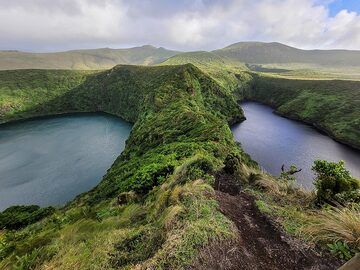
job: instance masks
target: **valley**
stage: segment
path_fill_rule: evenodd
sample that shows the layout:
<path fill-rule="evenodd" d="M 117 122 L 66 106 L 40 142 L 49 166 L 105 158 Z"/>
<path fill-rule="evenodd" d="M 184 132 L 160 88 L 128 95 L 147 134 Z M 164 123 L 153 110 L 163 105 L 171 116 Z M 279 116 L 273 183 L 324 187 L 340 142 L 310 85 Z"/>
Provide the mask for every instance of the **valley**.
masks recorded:
<path fill-rule="evenodd" d="M 230 126 L 243 121 L 247 118 L 237 101 L 254 100 L 271 106 L 281 115 L 311 124 L 325 131 L 334 138 L 355 148 L 359 148 L 359 82 L 344 80 L 310 80 L 283 78 L 276 74 L 271 76 L 250 70 L 240 57 L 233 57 L 233 48 L 230 55 L 227 51 L 177 53 L 152 62 L 153 66 L 117 65 L 109 69 L 89 70 L 24 69 L 0 71 L 0 123 L 7 123 L 35 117 L 74 113 L 94 113 L 104 112 L 121 118 L 133 124 L 124 149 L 107 171 L 98 185 L 61 207 L 46 215 L 14 208 L 0 217 L 0 224 L 6 224 L 8 214 L 18 220 L 16 231 L 5 226 L 0 233 L 0 268 L 5 270 L 25 262 L 29 268 L 43 269 L 171 269 L 198 268 L 200 262 L 215 263 L 210 254 L 218 252 L 230 255 L 234 243 L 240 241 L 245 235 L 240 226 L 251 212 L 257 213 L 249 222 L 271 219 L 271 227 L 245 225 L 258 236 L 253 243 L 276 243 L 283 247 L 289 247 L 289 254 L 302 254 L 306 249 L 311 255 L 305 265 L 314 266 L 321 261 L 323 265 L 334 269 L 358 251 L 358 209 L 354 206 L 327 209 L 318 205 L 323 198 L 294 184 L 291 170 L 279 176 L 271 175 L 261 169 L 234 139 Z M 334 238 L 348 244 L 347 257 L 331 256 L 327 244 L 334 244 Z M 336 199 L 351 198 L 357 199 L 358 180 L 348 177 L 343 181 L 349 181 L 351 188 L 338 192 Z M 271 262 L 272 252 L 260 255 L 259 265 Z M 337 231 L 326 230 L 339 220 L 343 220 Z M 279 239 L 266 238 L 267 230 L 275 232 Z M 277 269 L 282 262 L 275 260 L 269 269 Z M 297 260 L 287 260 L 287 266 L 292 267 L 297 264 Z M 292 238 L 302 242 L 304 246 L 292 245 Z M 251 252 L 250 244 L 244 246 L 246 250 L 242 254 Z M 351 231 L 345 235 L 341 231 L 350 227 Z M 239 202 L 244 204 L 244 211 L 238 206 Z"/>

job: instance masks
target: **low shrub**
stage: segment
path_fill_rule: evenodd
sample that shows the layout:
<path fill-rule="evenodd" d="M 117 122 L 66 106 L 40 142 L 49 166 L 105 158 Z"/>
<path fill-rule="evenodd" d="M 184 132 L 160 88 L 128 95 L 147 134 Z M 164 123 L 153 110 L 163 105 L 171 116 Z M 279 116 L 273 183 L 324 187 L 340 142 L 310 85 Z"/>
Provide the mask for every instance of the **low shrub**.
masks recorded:
<path fill-rule="evenodd" d="M 193 157 L 188 159 L 175 169 L 173 179 L 172 186 L 179 184 L 183 184 L 191 180 L 194 180 L 202 178 L 209 178 L 209 174 L 213 172 L 215 167 L 211 160 L 207 157 L 199 154 Z"/>
<path fill-rule="evenodd" d="M 359 180 L 352 178 L 349 172 L 345 167 L 344 161 L 334 162 L 329 162 L 325 160 L 316 160 L 312 169 L 315 172 L 316 176 L 314 183 L 317 190 L 317 203 L 320 204 L 328 203 L 334 205 L 341 204 L 345 204 L 351 202 L 360 203 L 360 197 L 359 193 L 360 185 Z"/>
<path fill-rule="evenodd" d="M 227 155 L 224 161 L 224 171 L 229 174 L 233 174 L 240 171 L 241 165 L 241 158 L 239 155 L 232 153 L 231 153 Z"/>
<path fill-rule="evenodd" d="M 8 208 L 0 213 L 0 229 L 18 229 L 24 227 L 28 225 L 36 222 L 51 214 L 55 212 L 55 208 L 51 207 L 41 208 L 35 205 L 31 205 L 29 206 L 13 206 Z"/>

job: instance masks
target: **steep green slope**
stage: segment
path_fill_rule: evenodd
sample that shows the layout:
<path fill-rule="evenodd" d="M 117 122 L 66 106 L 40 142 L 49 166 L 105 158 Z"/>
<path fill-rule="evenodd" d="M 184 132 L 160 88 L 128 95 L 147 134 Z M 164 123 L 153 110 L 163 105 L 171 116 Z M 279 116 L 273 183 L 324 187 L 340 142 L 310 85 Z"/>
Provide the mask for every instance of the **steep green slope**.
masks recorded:
<path fill-rule="evenodd" d="M 348 87 L 344 90 L 341 82 L 283 80 L 244 72 L 237 76 L 229 70 L 237 79 L 237 85 L 229 84 L 228 88 L 222 87 L 217 81 L 226 80 L 222 76 L 206 74 L 204 63 L 199 63 L 201 70 L 191 64 L 148 67 L 140 66 L 117 66 L 109 70 L 93 72 L 32 70 L 0 71 L 0 78 L 0 121 L 4 122 L 36 116 L 62 113 L 103 111 L 114 114 L 135 123 L 124 150 L 107 172 L 100 184 L 92 190 L 79 196 L 63 208 L 50 212 L 46 218 L 15 231 L 5 229 L 0 231 L 0 269 L 190 269 L 194 262 L 201 265 L 204 259 L 217 260 L 212 254 L 213 248 L 221 257 L 234 251 L 234 243 L 238 243 L 237 229 L 219 210 L 214 190 L 214 175 L 223 180 L 223 184 L 246 185 L 257 195 L 260 210 L 267 210 L 282 220 L 290 232 L 299 231 L 311 221 L 315 223 L 327 211 L 313 208 L 312 195 L 281 179 L 275 179 L 257 169 L 255 165 L 234 141 L 228 124 L 242 120 L 244 115 L 235 100 L 242 96 L 257 99 L 279 107 L 297 99 L 305 94 L 331 103 L 332 98 L 343 99 L 351 105 L 349 117 L 345 107 L 340 106 L 341 110 L 333 116 L 352 127 L 351 121 L 358 119 L 356 109 L 352 108 L 358 98 L 356 94 L 351 102 L 348 95 L 357 84 L 349 83 Z M 288 107 L 300 110 L 304 105 L 310 118 L 317 103 L 307 98 Z M 345 238 L 327 234 L 325 244 Z M 338 91 L 332 90 L 333 98 L 328 93 L 333 87 L 331 83 L 339 83 Z M 238 263 L 244 253 L 240 242 Z M 34 221 L 22 220 L 22 224 L 29 224 L 42 217 L 36 216 Z M 332 113 L 321 109 L 317 110 L 322 116 Z M 236 204 L 230 206 L 235 213 L 241 205 Z M 27 218 L 21 212 L 13 217 Z M 204 254 L 211 254 L 210 258 L 203 258 Z M 337 106 L 332 106 L 333 112 L 337 110 Z"/>
<path fill-rule="evenodd" d="M 11 119 L 22 118 L 22 115 L 17 116 L 16 114 L 30 109 L 39 104 L 47 102 L 57 97 L 62 95 L 67 91 L 79 85 L 85 81 L 87 76 L 94 73 L 93 71 L 79 71 L 57 70 L 25 70 L 23 71 L 13 70 L 7 71 L 0 71 L 0 123 Z"/>
<path fill-rule="evenodd" d="M 360 51 L 340 50 L 302 50 L 279 43 L 275 42 L 270 43 L 256 42 L 239 42 L 218 50 L 213 51 L 215 54 L 235 60 L 248 63 L 267 64 L 275 63 L 279 64 L 290 63 L 296 64 L 297 63 L 314 64 L 319 65 L 336 67 L 353 66 L 360 67 Z"/>
<path fill-rule="evenodd" d="M 190 264 L 196 257 L 198 250 L 212 242 L 217 243 L 235 237 L 232 223 L 219 212 L 214 196 L 212 171 L 222 166 L 225 156 L 230 152 L 238 153 L 246 163 L 248 159 L 235 144 L 228 123 L 242 119 L 242 112 L 231 95 L 211 78 L 192 65 L 151 67 L 118 66 L 108 71 L 88 75 L 62 91 L 63 95 L 53 95 L 54 98 L 37 100 L 32 107 L 13 106 L 0 117 L 4 121 L 41 115 L 79 111 L 106 111 L 120 116 L 135 123 L 124 151 L 108 171 L 101 183 L 91 191 L 80 196 L 67 206 L 44 220 L 17 231 L 0 232 L 0 269 L 10 269 L 15 264 L 19 267 L 57 269 L 111 269 L 115 268 L 128 269 L 150 269 L 157 268 L 178 269 Z M 32 71 L 22 70 L 11 73 L 12 78 L 0 86 L 4 90 L 19 81 L 17 96 L 27 92 L 30 88 L 47 91 L 58 82 L 56 76 L 42 76 L 52 71 Z M 44 81 L 17 80 L 32 72 L 36 72 Z M 75 73 L 69 72 L 70 78 Z"/>
<path fill-rule="evenodd" d="M 304 79 L 285 79 L 273 74 L 269 75 L 257 72 L 257 73 L 246 71 L 246 67 L 242 64 L 225 57 L 221 57 L 213 53 L 205 52 L 195 52 L 179 54 L 165 61 L 160 65 L 183 63 L 191 63 L 195 65 L 214 79 L 238 99 L 246 98 L 255 100 L 269 104 L 274 107 L 284 116 L 313 124 L 337 140 L 350 145 L 356 148 L 360 147 L 359 121 L 360 117 L 359 111 L 360 103 L 360 83 L 355 81 L 351 81 L 329 80 L 321 74 L 317 73 L 316 79 L 312 79 L 306 78 L 307 73 L 295 73 L 299 77 L 305 77 Z"/>
<path fill-rule="evenodd" d="M 276 111 L 282 115 L 312 124 L 324 131 L 337 140 L 350 145 L 360 150 L 360 82 L 354 81 L 326 80 L 304 80 L 286 79 L 264 76 L 254 75 L 253 86 L 250 91 L 245 92 L 245 98 L 259 101 L 270 105 L 276 108 Z"/>
<path fill-rule="evenodd" d="M 104 48 L 100 49 L 78 50 L 50 53 L 31 53 L 15 51 L 0 51 L 0 70 L 19 69 L 75 69 L 79 70 L 96 69 L 107 69 L 119 64 L 126 64 L 149 65 L 155 64 L 161 62 L 170 57 L 177 54 L 178 52 L 165 49 L 161 47 L 157 48 L 146 44 L 145 46 L 126 49 L 114 49 Z"/>

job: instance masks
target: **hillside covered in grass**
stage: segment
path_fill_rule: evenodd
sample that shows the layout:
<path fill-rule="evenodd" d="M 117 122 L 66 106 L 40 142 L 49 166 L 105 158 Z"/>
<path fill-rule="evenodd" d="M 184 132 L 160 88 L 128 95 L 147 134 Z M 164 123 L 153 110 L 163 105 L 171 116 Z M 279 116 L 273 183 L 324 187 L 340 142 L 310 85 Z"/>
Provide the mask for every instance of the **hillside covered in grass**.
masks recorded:
<path fill-rule="evenodd" d="M 289 233 L 311 245 L 319 244 L 325 250 L 330 243 L 335 255 L 347 259 L 360 249 L 357 226 L 359 209 L 352 205 L 330 211 L 318 205 L 323 194 L 326 200 L 327 192 L 317 194 L 297 188 L 290 171 L 276 177 L 263 173 L 234 140 L 228 125 L 245 119 L 243 113 L 236 101 L 244 97 L 253 98 L 258 94 L 264 94 L 263 101 L 269 96 L 284 103 L 302 93 L 301 89 L 288 96 L 287 88 L 270 87 L 268 78 L 260 78 L 247 71 L 234 70 L 224 59 L 214 58 L 215 64 L 206 69 L 203 53 L 197 57 L 197 67 L 192 64 L 147 67 L 141 66 L 119 66 L 103 71 L 77 71 L 31 70 L 0 71 L 0 121 L 5 122 L 39 116 L 67 113 L 102 111 L 116 115 L 134 124 L 123 153 L 119 156 L 98 185 L 61 208 L 13 207 L 0 214 L 0 269 L 197 269 L 204 265 L 210 269 L 216 265 L 246 265 L 250 270 L 254 263 L 261 265 L 286 265 L 290 269 L 299 263 L 307 267 L 321 265 L 327 269 L 336 268 L 340 262 L 326 254 L 321 256 L 307 245 L 294 245 L 266 216 L 272 216 Z M 358 181 L 344 172 L 340 178 L 331 181 L 346 181 L 341 190 L 333 191 L 340 202 L 348 197 L 358 201 Z M 239 217 L 241 210 L 257 213 L 250 221 L 245 217 Z M 334 231 L 328 230 L 340 217 L 348 217 Z M 248 237 L 246 245 L 240 240 L 254 234 L 265 237 L 263 242 Z M 260 252 L 274 246 L 283 247 L 274 254 Z M 220 63 L 228 68 L 218 73 L 212 73 Z M 236 79 L 236 84 L 230 83 L 225 86 L 226 75 Z M 259 252 L 258 260 L 246 255 Z"/>
<path fill-rule="evenodd" d="M 86 70 L 109 69 L 116 65 L 121 64 L 151 65 L 156 64 L 178 53 L 177 51 L 168 50 L 161 47 L 157 48 L 149 45 L 148 45 L 126 49 L 115 49 L 105 48 L 82 50 L 75 50 L 62 52 L 44 53 L 35 53 L 16 51 L 0 51 L 0 70 L 21 69 L 63 69 Z"/>
<path fill-rule="evenodd" d="M 176 269 L 192 263 L 199 249 L 212 241 L 221 241 L 234 237 L 233 225 L 217 210 L 212 185 L 214 180 L 211 173 L 222 165 L 222 161 L 229 152 L 241 153 L 232 138 L 228 123 L 242 119 L 243 115 L 234 98 L 213 80 L 192 65 L 152 67 L 119 66 L 107 71 L 78 77 L 78 73 L 69 72 L 69 85 L 48 99 L 40 98 L 30 106 L 14 106 L 7 96 L 6 109 L 1 117 L 3 121 L 52 114 L 82 111 L 105 111 L 122 117 L 127 120 L 135 123 L 124 151 L 109 170 L 100 184 L 91 191 L 80 196 L 63 209 L 59 209 L 43 220 L 20 230 L 1 232 L 0 269 L 11 269 L 15 265 L 19 267 L 57 269 L 110 269 L 114 268 L 131 269 L 136 266 L 140 269 L 156 267 L 170 269 Z M 24 71 L 12 73 L 12 79 L 0 86 L 19 98 L 31 88 L 46 92 L 60 83 L 57 76 L 43 76 L 51 71 Z M 42 81 L 17 80 L 35 72 L 41 77 Z M 19 82 L 16 89 L 11 86 L 14 82 Z M 119 194 L 125 199 L 119 201 Z M 248 158 L 244 154 L 244 163 Z M 77 79 L 72 82 L 72 75 Z"/>
<path fill-rule="evenodd" d="M 278 69 L 272 70 L 273 75 L 262 71 L 256 72 L 247 69 L 247 66 L 241 64 L 226 57 L 221 57 L 214 53 L 200 52 L 179 54 L 165 61 L 161 65 L 192 63 L 227 89 L 229 93 L 233 94 L 237 100 L 248 99 L 265 103 L 277 109 L 277 112 L 284 116 L 305 122 L 311 124 L 324 131 L 337 140 L 356 148 L 360 148 L 360 125 L 359 127 L 360 111 L 360 84 L 358 81 L 345 80 L 332 80 L 327 76 L 334 77 L 328 74 L 314 71 L 310 73 L 313 76 L 309 78 L 309 71 L 288 71 L 280 74 Z"/>

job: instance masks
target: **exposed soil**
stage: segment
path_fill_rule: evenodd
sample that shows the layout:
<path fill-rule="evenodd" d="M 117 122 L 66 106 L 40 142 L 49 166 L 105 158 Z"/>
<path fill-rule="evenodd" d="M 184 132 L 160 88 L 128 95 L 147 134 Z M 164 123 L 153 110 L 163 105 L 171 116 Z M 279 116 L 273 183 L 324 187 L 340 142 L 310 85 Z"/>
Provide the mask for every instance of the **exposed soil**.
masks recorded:
<path fill-rule="evenodd" d="M 216 191 L 216 197 L 219 203 L 219 207 L 221 212 L 234 222 L 237 228 L 237 240 L 210 245 L 206 249 L 202 250 L 199 259 L 194 266 L 195 269 L 247 269 L 251 270 L 292 269 L 327 269 L 337 269 L 341 264 L 335 259 L 324 255 L 322 256 L 312 248 L 301 241 L 292 238 L 288 235 L 268 217 L 260 212 L 255 203 L 253 196 L 241 191 L 234 195 L 234 190 L 238 190 L 238 186 L 232 189 L 232 181 L 228 182 L 230 176 L 222 175 L 218 175 L 217 180 L 216 187 L 221 189 Z M 231 190 L 232 196 L 227 192 Z"/>

